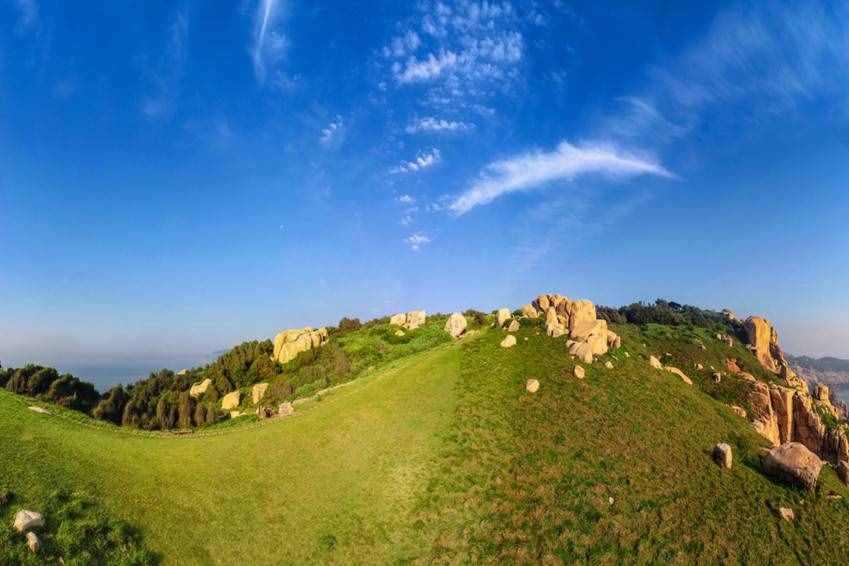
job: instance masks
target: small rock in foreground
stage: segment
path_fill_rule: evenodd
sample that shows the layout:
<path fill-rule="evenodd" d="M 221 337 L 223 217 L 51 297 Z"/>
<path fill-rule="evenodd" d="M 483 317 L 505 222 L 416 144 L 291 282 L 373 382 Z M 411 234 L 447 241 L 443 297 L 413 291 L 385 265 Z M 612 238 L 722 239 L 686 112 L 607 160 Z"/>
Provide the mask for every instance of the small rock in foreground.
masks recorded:
<path fill-rule="evenodd" d="M 782 519 L 789 522 L 795 520 L 795 514 L 793 510 L 789 508 L 783 507 L 779 507 L 779 514 Z"/>
<path fill-rule="evenodd" d="M 500 346 L 504 348 L 508 348 L 512 347 L 516 345 L 516 340 L 515 336 L 511 335 L 508 335 L 508 336 L 504 338 L 500 344 Z"/>
<path fill-rule="evenodd" d="M 814 490 L 823 464 L 821 459 L 802 444 L 797 442 L 789 442 L 769 450 L 763 458 L 762 465 L 764 472 L 768 475 L 778 480 L 796 484 L 809 490 Z"/>
<path fill-rule="evenodd" d="M 713 449 L 713 459 L 721 468 L 730 469 L 732 466 L 732 447 L 726 443 L 718 443 Z"/>
<path fill-rule="evenodd" d="M 526 390 L 530 393 L 536 393 L 539 389 L 540 385 L 538 380 L 534 379 L 529 379 L 526 383 Z"/>
<path fill-rule="evenodd" d="M 27 510 L 21 510 L 15 515 L 14 524 L 14 528 L 20 533 L 44 526 L 44 519 L 41 513 Z"/>
<path fill-rule="evenodd" d="M 582 366 L 578 365 L 576 365 L 574 369 L 574 374 L 576 378 L 580 379 L 584 379 L 585 377 L 585 370 Z"/>
<path fill-rule="evenodd" d="M 41 547 L 41 542 L 39 538 L 34 532 L 29 532 L 26 534 L 27 546 L 32 553 L 38 553 Z"/>

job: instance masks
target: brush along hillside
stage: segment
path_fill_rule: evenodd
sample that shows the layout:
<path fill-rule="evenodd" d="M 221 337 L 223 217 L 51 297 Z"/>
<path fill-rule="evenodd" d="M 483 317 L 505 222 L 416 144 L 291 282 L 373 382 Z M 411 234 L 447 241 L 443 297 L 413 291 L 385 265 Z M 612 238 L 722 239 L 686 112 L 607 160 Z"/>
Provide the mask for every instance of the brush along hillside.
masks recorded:
<path fill-rule="evenodd" d="M 215 407 L 215 418 L 181 434 L 145 430 L 143 419 L 120 426 L 59 405 L 4 391 L 0 394 L 0 563 L 121 563 L 210 564 L 320 562 L 347 563 L 509 561 L 536 562 L 716 562 L 840 563 L 849 551 L 849 492 L 840 480 L 846 445 L 841 412 L 820 387 L 813 393 L 785 366 L 774 329 L 763 319 L 747 320 L 669 303 L 597 310 L 589 303 L 546 294 L 518 310 L 430 317 L 416 311 L 348 329 L 300 330 L 258 347 L 275 369 L 264 381 L 242 375 L 224 392 L 205 368 L 161 377 L 160 391 L 179 391 L 199 406 Z M 41 514 L 43 520 L 19 531 L 12 525 L 23 510 Z M 28 546 L 28 533 L 39 539 L 35 553 Z M 151 414 L 171 421 L 171 408 Z M 268 383 L 261 395 L 254 396 L 255 385 Z"/>

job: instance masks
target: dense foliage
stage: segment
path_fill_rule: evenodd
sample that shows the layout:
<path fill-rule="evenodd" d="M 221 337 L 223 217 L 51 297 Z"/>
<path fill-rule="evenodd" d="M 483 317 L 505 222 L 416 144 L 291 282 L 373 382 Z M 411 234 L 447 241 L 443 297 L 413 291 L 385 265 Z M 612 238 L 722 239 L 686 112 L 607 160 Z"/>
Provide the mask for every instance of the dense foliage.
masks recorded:
<path fill-rule="evenodd" d="M 650 323 L 674 326 L 682 326 L 687 325 L 732 332 L 738 335 L 741 330 L 738 325 L 729 320 L 723 313 L 682 304 L 672 301 L 658 299 L 652 304 L 639 302 L 618 308 L 613 308 L 601 306 L 597 307 L 598 316 L 610 323 L 619 324 L 629 323 L 642 326 Z"/>
<path fill-rule="evenodd" d="M 5 387 L 8 391 L 41 399 L 72 409 L 89 413 L 101 397 L 92 384 L 84 382 L 70 374 L 59 374 L 57 369 L 30 364 L 22 368 L 14 369 L 10 368 L 4 369 L 0 368 L 0 387 Z"/>

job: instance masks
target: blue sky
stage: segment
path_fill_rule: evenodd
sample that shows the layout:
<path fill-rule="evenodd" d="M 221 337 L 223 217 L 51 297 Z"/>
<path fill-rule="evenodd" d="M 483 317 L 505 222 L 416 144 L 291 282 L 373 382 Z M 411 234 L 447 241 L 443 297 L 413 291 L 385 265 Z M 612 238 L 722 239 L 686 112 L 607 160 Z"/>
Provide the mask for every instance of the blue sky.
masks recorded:
<path fill-rule="evenodd" d="M 844 3 L 625 3 L 547 1 L 327 3 L 278 0 L 223 2 L 64 2 L 1 0 L 0 19 L 0 358 L 5 366 L 37 361 L 75 370 L 109 365 L 136 368 L 190 365 L 245 339 L 270 337 L 285 327 L 336 323 L 343 314 L 368 318 L 413 308 L 442 311 L 519 305 L 548 289 L 614 306 L 659 297 L 772 318 L 790 352 L 849 357 L 849 251 L 846 222 L 849 211 L 849 7 Z"/>

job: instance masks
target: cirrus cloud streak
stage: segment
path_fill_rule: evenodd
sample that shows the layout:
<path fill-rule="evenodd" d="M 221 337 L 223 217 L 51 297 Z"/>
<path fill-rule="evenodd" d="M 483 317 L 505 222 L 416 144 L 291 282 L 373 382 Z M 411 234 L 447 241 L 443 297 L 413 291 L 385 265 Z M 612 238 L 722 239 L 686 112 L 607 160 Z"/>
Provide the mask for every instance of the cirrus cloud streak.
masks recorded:
<path fill-rule="evenodd" d="M 487 165 L 470 187 L 451 202 L 449 209 L 457 215 L 463 215 L 478 206 L 487 204 L 506 194 L 533 189 L 556 181 L 571 181 L 583 176 L 597 175 L 614 180 L 619 180 L 646 175 L 673 179 L 677 177 L 655 160 L 619 150 L 611 145 L 593 144 L 575 145 L 563 140 L 555 150 L 549 152 L 537 151 L 522 154 Z"/>

